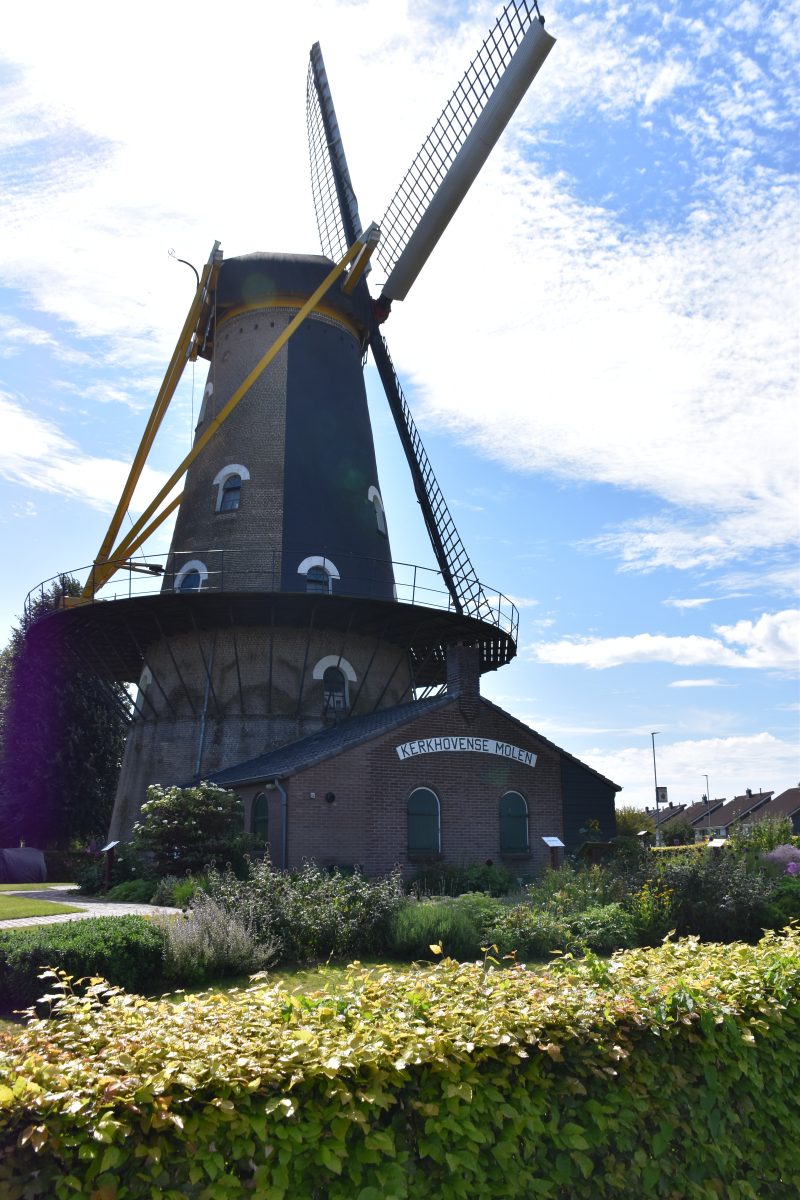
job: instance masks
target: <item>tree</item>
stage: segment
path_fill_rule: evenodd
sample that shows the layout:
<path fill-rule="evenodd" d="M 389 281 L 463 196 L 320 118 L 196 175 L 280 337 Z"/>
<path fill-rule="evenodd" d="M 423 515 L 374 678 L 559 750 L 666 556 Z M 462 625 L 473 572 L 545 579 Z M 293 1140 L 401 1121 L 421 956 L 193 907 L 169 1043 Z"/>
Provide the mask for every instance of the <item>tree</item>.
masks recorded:
<path fill-rule="evenodd" d="M 655 833 L 655 823 L 652 817 L 643 810 L 629 806 L 620 806 L 616 811 L 617 836 L 636 837 L 642 830 L 646 830 L 652 837 Z"/>
<path fill-rule="evenodd" d="M 154 785 L 150 786 L 133 834 L 133 850 L 149 860 L 159 875 L 170 874 L 198 873 L 214 863 L 221 868 L 230 863 L 234 870 L 241 870 L 252 839 L 244 831 L 244 804 L 236 794 L 208 782 L 203 782 L 196 786 L 183 788 Z"/>
<path fill-rule="evenodd" d="M 695 830 L 690 822 L 680 818 L 676 818 L 666 824 L 662 831 L 664 845 L 678 846 L 693 845 L 695 841 Z"/>
<path fill-rule="evenodd" d="M 0 845 L 14 845 L 22 841 L 42 848 L 65 847 L 74 841 L 106 836 L 127 728 L 128 694 L 122 685 L 105 683 L 81 672 L 55 656 L 50 644 L 29 635 L 36 623 L 60 606 L 63 596 L 80 594 L 80 584 L 64 576 L 26 610 L 0 658 Z"/>

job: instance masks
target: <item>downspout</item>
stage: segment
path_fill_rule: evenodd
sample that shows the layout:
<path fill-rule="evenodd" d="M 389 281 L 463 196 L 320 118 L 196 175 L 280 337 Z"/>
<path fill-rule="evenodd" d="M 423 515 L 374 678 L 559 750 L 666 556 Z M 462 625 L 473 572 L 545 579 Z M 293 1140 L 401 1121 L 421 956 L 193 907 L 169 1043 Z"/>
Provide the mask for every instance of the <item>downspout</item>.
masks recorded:
<path fill-rule="evenodd" d="M 288 797 L 285 789 L 277 777 L 270 782 L 269 786 L 278 790 L 281 797 L 281 869 L 286 869 L 288 864 Z"/>

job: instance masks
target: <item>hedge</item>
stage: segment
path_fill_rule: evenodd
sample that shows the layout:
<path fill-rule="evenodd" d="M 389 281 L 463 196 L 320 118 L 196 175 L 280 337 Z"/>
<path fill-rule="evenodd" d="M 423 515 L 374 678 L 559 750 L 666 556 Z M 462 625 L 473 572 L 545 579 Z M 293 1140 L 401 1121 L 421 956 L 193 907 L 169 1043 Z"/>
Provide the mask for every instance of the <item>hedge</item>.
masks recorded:
<path fill-rule="evenodd" d="M 56 1020 L 35 1023 L 0 1044 L 0 1175 L 0 1194 L 9 1199 L 34 1198 L 213 1200 L 236 1197 L 372 1200 L 543 1197 L 549 1200 L 660 1197 L 673 1200 L 777 1200 L 800 1193 L 800 1165 L 794 1136 L 800 1117 L 800 932 L 767 935 L 758 945 L 701 945 L 693 939 L 617 954 L 610 959 L 558 960 L 538 974 L 516 965 L 504 970 L 446 962 L 399 976 L 354 966 L 342 990 L 300 999 L 263 980 L 226 996 L 207 994 L 173 1005 L 114 992 L 97 983 L 85 996 L 66 996 Z"/>
<path fill-rule="evenodd" d="M 30 1007 L 45 990 L 40 977 L 44 965 L 60 969 L 73 976 L 101 976 L 132 991 L 156 992 L 162 979 L 165 938 L 163 930 L 141 916 L 128 915 L 117 917 L 101 917 L 60 924 L 0 931 L 0 1012 Z"/>

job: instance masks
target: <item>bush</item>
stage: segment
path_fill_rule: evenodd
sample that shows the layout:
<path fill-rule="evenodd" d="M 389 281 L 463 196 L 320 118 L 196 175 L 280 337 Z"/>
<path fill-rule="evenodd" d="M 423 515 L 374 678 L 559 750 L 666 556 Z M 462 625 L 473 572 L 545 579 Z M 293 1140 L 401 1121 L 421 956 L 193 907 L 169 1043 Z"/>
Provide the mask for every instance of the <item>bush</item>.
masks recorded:
<path fill-rule="evenodd" d="M 800 1191 L 800 1165 L 791 1131 L 800 1122 L 800 935 L 766 938 L 754 948 L 697 945 L 693 940 L 617 955 L 610 963 L 562 961 L 534 975 L 520 967 L 497 971 L 445 961 L 434 970 L 393 975 L 354 969 L 335 995 L 296 998 L 267 983 L 226 995 L 193 996 L 180 1005 L 139 1001 L 96 988 L 93 1004 L 66 996 L 57 1022 L 33 1024 L 13 1038 L 0 1038 L 0 1077 L 16 1084 L 0 1087 L 0 1191 L 6 1200 L 66 1200 L 74 1196 L 115 1196 L 119 1200 L 268 1196 L 273 1200 L 378 1200 L 387 1196 L 417 1200 L 637 1200 L 641 1197 L 778 1200 Z"/>
<path fill-rule="evenodd" d="M 671 912 L 673 925 L 679 936 L 696 935 L 707 941 L 753 940 L 758 937 L 765 924 L 767 907 L 775 884 L 763 872 L 751 869 L 743 858 L 705 851 L 698 855 L 692 851 L 670 860 L 658 859 L 655 880 L 661 888 L 671 892 Z"/>
<path fill-rule="evenodd" d="M 166 875 L 156 885 L 151 900 L 153 905 L 183 908 L 188 906 L 196 892 L 202 891 L 207 881 L 205 876 L 188 876 L 180 878 L 174 875 Z"/>
<path fill-rule="evenodd" d="M 779 880 L 775 887 L 766 910 L 765 924 L 768 929 L 782 929 L 791 921 L 800 920 L 800 878 L 788 876 Z"/>
<path fill-rule="evenodd" d="M 130 991 L 152 994 L 160 985 L 163 975 L 164 933 L 142 917 L 131 915 L 119 917 L 103 917 L 34 928 L 0 931 L 0 1008 L 6 1012 L 31 1005 L 47 989 L 39 977 L 44 967 L 59 968 L 75 977 L 100 976 Z"/>
<path fill-rule="evenodd" d="M 134 879 L 114 885 L 104 896 L 108 900 L 123 903 L 136 903 L 147 904 L 151 903 L 156 884 L 153 879 Z"/>
<path fill-rule="evenodd" d="M 740 855 L 747 855 L 756 852 L 767 852 L 789 841 L 792 835 L 792 823 L 789 817 L 773 817 L 763 819 L 745 827 L 733 825 L 726 849 Z"/>
<path fill-rule="evenodd" d="M 388 952 L 398 958 L 408 960 L 431 959 L 436 957 L 431 945 L 440 945 L 448 956 L 461 961 L 473 961 L 482 957 L 481 946 L 486 944 L 482 938 L 480 927 L 473 915 L 457 904 L 433 900 L 411 900 L 404 904 L 393 916 L 389 938 Z"/>
<path fill-rule="evenodd" d="M 631 948 L 636 944 L 637 934 L 636 922 L 632 914 L 626 911 L 618 901 L 608 904 L 591 906 L 569 919 L 568 927 L 570 940 L 569 949 L 586 949 L 599 954 L 607 954 L 623 948 Z"/>
<path fill-rule="evenodd" d="M 553 952 L 566 950 L 571 940 L 569 927 L 565 919 L 546 909 L 535 907 L 529 904 L 523 904 L 508 909 L 496 922 L 491 931 L 489 939 L 501 955 L 516 953 L 523 960 L 541 960 L 549 958 Z"/>
<path fill-rule="evenodd" d="M 794 875 L 800 873 L 800 849 L 790 844 L 780 844 L 762 856 L 762 862 L 776 873 L 781 875 L 785 874 Z"/>
<path fill-rule="evenodd" d="M 416 871 L 409 882 L 409 890 L 418 896 L 427 895 L 439 895 L 456 896 L 469 892 L 483 892 L 496 897 L 508 895 L 520 889 L 520 883 L 516 875 L 506 868 L 486 862 L 463 866 L 441 863 L 426 864 Z"/>
<path fill-rule="evenodd" d="M 233 793 L 204 781 L 197 786 L 188 788 L 151 786 L 147 791 L 147 799 L 142 806 L 139 820 L 134 827 L 133 850 L 152 862 L 153 872 L 158 875 L 199 872 L 212 863 L 230 867 L 236 874 L 244 874 L 246 867 L 246 856 L 252 840 L 244 831 L 244 809 L 242 800 Z"/>
<path fill-rule="evenodd" d="M 160 922 L 165 934 L 165 976 L 181 985 L 193 985 L 231 976 L 256 972 L 266 967 L 276 957 L 274 944 L 258 943 L 250 929 L 221 907 L 208 895 L 199 892 L 194 898 L 192 910 L 188 914 L 165 917 Z"/>
<path fill-rule="evenodd" d="M 267 858 L 258 862 L 249 862 L 247 878 L 239 880 L 230 871 L 209 870 L 206 889 L 219 905 L 243 923 L 261 944 L 276 946 L 283 962 L 302 962 L 380 953 L 386 949 L 392 914 L 405 902 L 400 872 L 382 879 L 368 880 L 357 871 L 347 874 L 323 871 L 312 863 L 306 863 L 300 871 L 291 873 L 275 870 Z"/>

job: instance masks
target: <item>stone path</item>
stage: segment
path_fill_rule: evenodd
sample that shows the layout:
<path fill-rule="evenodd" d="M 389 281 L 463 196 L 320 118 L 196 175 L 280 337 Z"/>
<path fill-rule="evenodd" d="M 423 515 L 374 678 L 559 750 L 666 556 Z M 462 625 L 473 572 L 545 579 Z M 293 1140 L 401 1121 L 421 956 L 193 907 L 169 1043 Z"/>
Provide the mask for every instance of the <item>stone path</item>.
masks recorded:
<path fill-rule="evenodd" d="M 145 915 L 179 913 L 180 909 L 170 907 L 131 903 L 122 903 L 105 900 L 101 897 L 83 897 L 78 892 L 77 885 L 67 885 L 63 888 L 55 889 L 8 891 L 3 894 L 51 901 L 55 903 L 63 903 L 80 908 L 80 912 L 13 919 L 0 921 L 0 931 L 11 928 L 34 927 L 79 920 L 100 916 Z"/>

